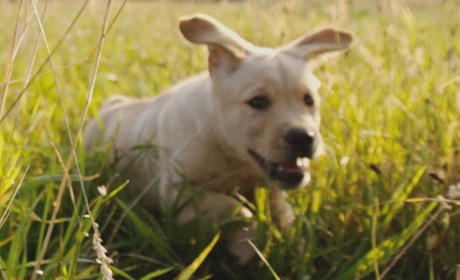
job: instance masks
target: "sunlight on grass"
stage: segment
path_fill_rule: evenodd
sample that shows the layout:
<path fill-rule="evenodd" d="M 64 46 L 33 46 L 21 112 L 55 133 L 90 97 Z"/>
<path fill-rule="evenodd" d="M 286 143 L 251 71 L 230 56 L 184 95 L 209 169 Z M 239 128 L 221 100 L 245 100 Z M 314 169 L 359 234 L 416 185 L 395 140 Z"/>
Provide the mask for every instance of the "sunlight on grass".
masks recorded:
<path fill-rule="evenodd" d="M 460 207 L 458 197 L 447 196 L 460 181 L 460 46 L 458 42 L 460 26 L 460 7 L 457 1 L 346 1 L 255 0 L 251 1 L 60 1 L 1 1 L 0 76 L 3 82 L 0 99 L 0 279 L 101 279 L 103 272 L 128 279 L 208 279 L 382 279 L 455 279 L 460 261 Z M 294 227 L 284 236 L 271 221 L 264 188 L 256 190 L 256 217 L 259 223 L 258 239 L 254 244 L 261 256 L 242 268 L 224 247 L 225 228 L 207 232 L 199 222 L 178 230 L 172 222 L 173 212 L 159 218 L 136 204 L 129 205 L 122 199 L 128 182 L 110 164 L 110 148 L 86 156 L 81 146 L 81 130 L 89 117 L 93 117 L 104 100 L 115 94 L 144 97 L 159 93 L 177 82 L 206 68 L 206 52 L 191 46 L 182 39 L 177 27 L 178 17 L 196 12 L 210 13 L 254 43 L 274 47 L 326 24 L 354 31 L 358 41 L 346 55 L 322 66 L 315 71 L 322 82 L 322 133 L 327 145 L 325 156 L 312 162 L 312 183 L 305 189 L 291 193 L 289 198 L 297 215 Z M 106 186 L 106 196 L 96 190 L 101 186 Z"/>

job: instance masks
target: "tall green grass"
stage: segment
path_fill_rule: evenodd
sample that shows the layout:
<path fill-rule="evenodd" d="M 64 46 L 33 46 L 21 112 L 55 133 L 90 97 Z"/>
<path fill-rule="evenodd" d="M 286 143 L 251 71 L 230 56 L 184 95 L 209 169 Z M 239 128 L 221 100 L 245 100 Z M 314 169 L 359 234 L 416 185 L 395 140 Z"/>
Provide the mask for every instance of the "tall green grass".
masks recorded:
<path fill-rule="evenodd" d="M 458 197 L 448 197 L 449 186 L 460 183 L 460 4 L 456 1 L 381 1 L 254 1 L 237 2 L 101 1 L 43 1 L 32 5 L 33 1 L 0 2 L 2 13 L 0 21 L 0 77 L 3 82 L 0 100 L 0 279 L 110 279 L 110 272 L 117 279 L 332 279 L 455 279 L 460 261 L 460 210 Z M 197 221 L 179 230 L 172 225 L 172 213 L 159 217 L 125 201 L 121 193 L 127 182 L 111 166 L 106 157 L 111 147 L 86 156 L 81 147 L 80 126 L 96 113 L 103 100 L 114 94 L 142 97 L 158 93 L 184 78 L 204 70 L 206 52 L 185 42 L 178 32 L 177 17 L 196 12 L 210 13 L 254 43 L 276 47 L 320 26 L 333 25 L 352 30 L 358 39 L 350 52 L 319 67 L 315 72 L 322 81 L 322 133 L 328 146 L 326 154 L 312 163 L 313 181 L 307 188 L 289 194 L 297 216 L 294 227 L 283 236 L 270 221 L 265 201 L 266 189 L 256 189 L 256 218 L 259 223 L 258 239 L 254 245 L 260 254 L 247 267 L 240 267 L 221 242 L 232 223 L 210 230 Z"/>

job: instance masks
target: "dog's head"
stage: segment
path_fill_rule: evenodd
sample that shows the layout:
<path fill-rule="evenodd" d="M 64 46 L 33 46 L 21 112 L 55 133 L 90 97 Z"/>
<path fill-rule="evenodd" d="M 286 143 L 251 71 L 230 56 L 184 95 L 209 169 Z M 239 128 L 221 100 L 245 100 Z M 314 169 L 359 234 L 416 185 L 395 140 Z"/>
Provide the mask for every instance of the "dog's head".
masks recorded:
<path fill-rule="evenodd" d="M 212 83 L 217 120 L 223 136 L 234 151 L 235 155 L 250 163 L 262 174 L 267 174 L 272 182 L 285 189 L 291 189 L 306 185 L 310 179 L 309 160 L 321 153 L 323 144 L 319 129 L 320 123 L 320 115 L 319 111 L 320 99 L 317 92 L 321 82 L 311 73 L 308 64 L 324 54 L 347 49 L 353 40 L 350 33 L 329 28 L 302 37 L 288 45 L 275 49 L 257 47 L 251 44 L 210 16 L 198 14 L 180 21 L 180 28 L 185 38 L 194 43 L 207 45 L 209 50 L 208 65 Z"/>

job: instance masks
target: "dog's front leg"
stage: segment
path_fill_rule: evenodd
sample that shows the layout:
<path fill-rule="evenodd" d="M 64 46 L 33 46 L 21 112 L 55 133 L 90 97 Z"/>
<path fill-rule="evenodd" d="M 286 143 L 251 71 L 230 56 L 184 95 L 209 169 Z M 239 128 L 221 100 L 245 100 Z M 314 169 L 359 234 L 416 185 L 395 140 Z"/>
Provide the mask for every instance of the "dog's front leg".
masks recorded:
<path fill-rule="evenodd" d="M 177 216 L 175 221 L 178 226 L 186 224 L 196 218 L 202 219 L 203 222 L 210 226 L 218 227 L 218 225 L 226 221 L 233 220 L 245 222 L 245 225 L 232 231 L 228 236 L 227 242 L 229 251 L 238 258 L 240 264 L 244 265 L 255 255 L 255 251 L 249 243 L 249 241 L 254 241 L 256 237 L 256 223 L 254 222 L 252 212 L 239 201 L 227 195 L 205 191 L 198 194 L 190 194 L 187 200 Z M 189 197 L 194 196 L 194 198 Z"/>
<path fill-rule="evenodd" d="M 294 221 L 295 215 L 291 205 L 287 200 L 287 196 L 285 191 L 280 190 L 272 186 L 269 191 L 270 207 L 271 215 L 276 224 L 278 224 L 279 228 L 284 232 L 288 230 Z"/>

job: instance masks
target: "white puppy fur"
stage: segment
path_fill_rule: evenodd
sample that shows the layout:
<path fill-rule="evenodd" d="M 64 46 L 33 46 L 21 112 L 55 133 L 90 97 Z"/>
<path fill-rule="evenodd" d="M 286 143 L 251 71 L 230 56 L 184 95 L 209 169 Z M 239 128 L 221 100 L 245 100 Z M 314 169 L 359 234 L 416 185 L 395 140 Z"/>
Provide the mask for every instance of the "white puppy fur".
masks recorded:
<path fill-rule="evenodd" d="M 254 256 L 254 250 L 246 240 L 255 238 L 256 224 L 251 220 L 252 213 L 234 193 L 238 193 L 250 200 L 256 186 L 266 184 L 268 188 L 272 217 L 282 229 L 287 229 L 294 219 L 292 208 L 286 200 L 286 190 L 304 187 L 310 180 L 309 161 L 322 151 L 322 140 L 319 129 L 320 121 L 318 88 L 320 83 L 310 70 L 309 63 L 326 53 L 346 50 L 352 42 L 352 35 L 348 32 L 327 28 L 301 37 L 290 44 L 276 49 L 255 47 L 209 15 L 197 14 L 180 20 L 180 29 L 185 38 L 193 43 L 206 45 L 209 51 L 208 72 L 188 79 L 155 97 L 140 99 L 113 97 L 103 105 L 98 118 L 90 122 L 85 131 L 84 142 L 86 150 L 94 149 L 98 139 L 104 142 L 113 141 L 118 160 L 117 168 L 128 172 L 131 191 L 142 195 L 149 206 L 161 211 L 178 203 L 184 204 L 176 219 L 178 226 L 198 216 L 213 225 L 222 219 L 235 218 L 248 220 L 247 226 L 232 232 L 227 241 L 230 252 L 236 255 L 243 265 Z M 195 187 L 183 193 L 180 187 L 184 175 Z M 186 203 L 192 195 L 198 197 L 199 205 Z"/>

